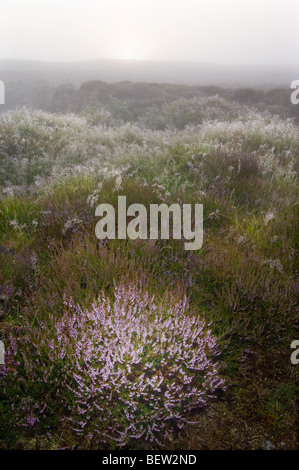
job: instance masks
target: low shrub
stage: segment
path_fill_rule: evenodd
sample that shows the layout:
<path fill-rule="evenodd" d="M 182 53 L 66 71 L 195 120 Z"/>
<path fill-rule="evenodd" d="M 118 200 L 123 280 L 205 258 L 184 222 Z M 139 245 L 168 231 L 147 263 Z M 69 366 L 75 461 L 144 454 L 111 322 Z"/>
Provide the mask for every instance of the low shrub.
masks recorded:
<path fill-rule="evenodd" d="M 114 286 L 114 297 L 112 301 L 102 291 L 96 301 L 86 307 L 74 303 L 72 299 L 65 298 L 62 318 L 52 320 L 52 325 L 41 323 L 32 330 L 29 321 L 25 329 L 16 329 L 6 337 L 7 355 L 6 366 L 2 366 L 2 394 L 11 400 L 17 425 L 30 427 L 38 424 L 49 412 L 48 406 L 64 407 L 63 415 L 70 421 L 75 432 L 108 447 L 123 446 L 132 440 L 142 438 L 151 442 L 159 442 L 167 437 L 169 430 L 183 427 L 189 413 L 206 405 L 209 398 L 214 397 L 216 390 L 225 388 L 224 381 L 219 374 L 219 364 L 213 359 L 218 353 L 216 341 L 204 319 L 190 311 L 187 299 L 180 290 L 165 293 L 161 298 L 154 298 L 146 288 L 145 280 L 133 283 L 123 282 Z"/>

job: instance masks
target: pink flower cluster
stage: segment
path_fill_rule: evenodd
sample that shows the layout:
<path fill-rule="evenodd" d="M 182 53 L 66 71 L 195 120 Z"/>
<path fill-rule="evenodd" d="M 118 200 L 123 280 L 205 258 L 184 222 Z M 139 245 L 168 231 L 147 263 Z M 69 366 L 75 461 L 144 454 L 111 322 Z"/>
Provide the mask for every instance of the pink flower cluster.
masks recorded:
<path fill-rule="evenodd" d="M 96 301 L 87 307 L 75 304 L 72 299 L 64 299 L 65 309 L 62 317 L 55 321 L 47 343 L 48 355 L 44 367 L 41 352 L 47 342 L 43 340 L 35 341 L 33 331 L 31 335 L 31 346 L 35 344 L 37 362 L 44 371 L 42 380 L 51 386 L 51 372 L 59 363 L 64 375 L 64 383 L 61 388 L 67 393 L 68 417 L 75 431 L 103 444 L 123 446 L 131 439 L 142 439 L 159 442 L 165 438 L 170 430 L 184 425 L 190 411 L 203 407 L 219 388 L 225 389 L 224 381 L 219 376 L 218 365 L 214 358 L 218 352 L 215 338 L 204 320 L 197 314 L 190 311 L 187 299 L 181 292 L 169 292 L 158 298 L 150 295 L 142 282 L 131 284 L 125 282 L 115 286 L 113 300 L 101 293 Z M 29 365 L 26 353 L 26 367 L 32 377 L 36 364 Z M 47 329 L 41 326 L 44 335 Z"/>
<path fill-rule="evenodd" d="M 188 303 L 185 296 L 181 299 L 169 293 L 158 301 L 139 285 L 130 285 L 123 283 L 115 287 L 113 303 L 102 292 L 96 302 L 87 308 L 72 304 L 72 300 L 65 300 L 66 310 L 61 321 L 57 322 L 57 343 L 54 350 L 67 353 L 74 360 L 73 374 L 74 384 L 70 387 L 75 396 L 73 412 L 78 418 L 77 432 L 84 432 L 87 427 L 90 434 L 97 434 L 103 441 L 113 441 L 122 446 L 131 438 L 144 438 L 153 441 L 160 435 L 166 436 L 169 423 L 182 427 L 189 411 L 206 405 L 208 398 L 213 396 L 215 390 L 224 386 L 224 382 L 219 376 L 216 363 L 211 360 L 217 353 L 216 339 L 211 333 L 204 321 L 194 314 L 188 313 Z"/>

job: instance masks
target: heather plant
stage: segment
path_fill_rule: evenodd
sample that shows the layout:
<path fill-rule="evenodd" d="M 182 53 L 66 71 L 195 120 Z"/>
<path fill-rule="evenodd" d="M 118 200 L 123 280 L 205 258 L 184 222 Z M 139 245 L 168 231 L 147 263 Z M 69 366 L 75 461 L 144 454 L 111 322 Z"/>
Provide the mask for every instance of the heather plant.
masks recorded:
<path fill-rule="evenodd" d="M 229 121 L 240 117 L 246 114 L 246 108 L 238 106 L 236 103 L 229 102 L 218 96 L 204 97 L 188 99 L 184 98 L 178 99 L 166 104 L 159 108 L 155 106 L 147 109 L 145 114 L 140 116 L 138 122 L 143 127 L 163 130 L 167 128 L 178 129 L 182 130 L 189 125 L 193 126 L 202 124 L 205 121 Z"/>
<path fill-rule="evenodd" d="M 205 293 L 205 297 L 214 305 L 214 309 L 207 313 L 207 318 L 212 316 L 219 334 L 233 333 L 243 342 L 252 341 L 257 344 L 270 345 L 273 340 L 286 342 L 295 335 L 298 328 L 298 284 L 292 274 L 285 272 L 279 260 L 264 259 L 248 242 L 244 237 L 231 247 L 228 242 L 219 244 L 215 239 L 207 249 L 204 258 L 204 268 L 197 275 L 197 279 L 201 284 L 214 285 L 213 293 Z M 192 289 L 197 288 L 196 283 Z"/>
<path fill-rule="evenodd" d="M 135 283 L 122 282 L 115 286 L 112 300 L 102 291 L 97 300 L 86 306 L 74 303 L 72 299 L 64 298 L 64 312 L 61 318 L 50 320 L 49 325 L 42 322 L 33 330 L 29 321 L 23 329 L 16 329 L 7 336 L 7 364 L 1 368 L 2 380 L 2 393 L 12 401 L 16 426 L 33 426 L 42 420 L 50 398 L 54 398 L 64 406 L 64 413 L 75 432 L 99 443 L 109 446 L 125 446 L 130 440 L 141 439 L 156 442 L 163 441 L 171 430 L 183 427 L 192 411 L 204 407 L 210 398 L 214 397 L 217 390 L 225 388 L 224 381 L 219 374 L 219 365 L 214 358 L 219 354 L 216 339 L 202 316 L 190 311 L 186 296 L 179 290 L 174 294 L 171 290 L 158 299 L 148 291 L 142 279 Z"/>
<path fill-rule="evenodd" d="M 0 318 L 4 316 L 5 312 L 8 307 L 9 300 L 10 300 L 15 290 L 13 285 L 8 283 L 6 280 L 2 286 L 0 283 Z"/>
<path fill-rule="evenodd" d="M 98 105 L 91 102 L 91 103 L 87 104 L 84 110 L 83 114 L 86 119 L 90 123 L 95 126 L 111 127 L 119 125 L 121 122 L 117 121 L 110 111 L 106 110 L 103 106 Z"/>

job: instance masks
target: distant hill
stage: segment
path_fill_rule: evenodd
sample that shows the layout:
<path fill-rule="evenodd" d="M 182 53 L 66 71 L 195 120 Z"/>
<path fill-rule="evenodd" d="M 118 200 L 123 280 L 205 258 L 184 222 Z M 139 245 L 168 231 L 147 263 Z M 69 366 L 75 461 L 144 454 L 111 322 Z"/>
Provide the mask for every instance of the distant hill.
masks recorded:
<path fill-rule="evenodd" d="M 61 62 L 28 61 L 0 59 L 0 80 L 7 81 L 18 81 L 29 83 L 45 80 L 55 86 L 65 83 L 73 83 L 76 87 L 89 80 L 101 80 L 107 82 L 115 82 L 124 81 L 166 83 L 196 85 L 213 85 L 223 87 L 288 87 L 292 81 L 299 78 L 299 67 L 292 67 L 218 65 L 214 64 L 193 62 L 126 61 L 116 60 L 101 60 L 65 63 Z"/>
<path fill-rule="evenodd" d="M 228 102 L 251 107 L 263 112 L 268 111 L 283 118 L 295 118 L 299 123 L 299 106 L 294 106 L 290 101 L 291 91 L 290 86 L 280 87 L 226 87 L 197 85 L 154 83 L 122 81 L 114 83 L 97 80 L 90 80 L 77 87 L 71 83 L 57 84 L 50 84 L 46 79 L 32 82 L 16 81 L 6 81 L 5 105 L 0 105 L 0 113 L 25 106 L 31 109 L 41 109 L 45 111 L 67 113 L 67 112 L 80 113 L 87 111 L 102 119 L 107 111 L 118 121 L 142 123 L 142 126 L 146 121 L 146 126 L 160 126 L 156 117 L 164 113 L 175 112 L 177 106 L 183 114 L 192 115 L 192 108 L 200 106 L 200 100 L 217 95 Z M 171 112 L 170 105 L 174 107 Z"/>

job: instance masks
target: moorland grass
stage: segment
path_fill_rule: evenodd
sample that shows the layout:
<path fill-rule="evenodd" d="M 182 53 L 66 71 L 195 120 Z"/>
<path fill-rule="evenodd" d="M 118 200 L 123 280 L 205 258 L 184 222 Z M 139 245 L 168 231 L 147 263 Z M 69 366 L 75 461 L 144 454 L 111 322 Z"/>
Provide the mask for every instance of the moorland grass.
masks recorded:
<path fill-rule="evenodd" d="M 2 114 L 0 118 L 1 132 L 0 148 L 2 197 L 0 201 L 0 314 L 6 325 L 0 332 L 0 337 L 11 342 L 28 323 L 34 335 L 63 315 L 65 297 L 81 305 L 89 305 L 103 290 L 108 298 L 114 299 L 116 284 L 125 279 L 130 283 L 146 276 L 148 292 L 160 299 L 166 291 L 180 289 L 186 294 L 194 315 L 205 316 L 220 347 L 219 370 L 229 387 L 207 406 L 208 414 L 194 410 L 199 423 L 186 425 L 181 431 L 171 422 L 164 446 L 178 448 L 262 448 L 265 439 L 273 440 L 278 447 L 296 447 L 295 403 L 298 392 L 298 377 L 289 361 L 289 344 L 298 334 L 298 285 L 296 281 L 298 270 L 298 169 L 299 130 L 293 123 L 238 107 L 228 110 L 219 122 L 203 119 L 195 103 L 191 115 L 186 116 L 186 103 L 175 103 L 167 112 L 177 111 L 171 124 L 159 131 L 113 122 L 113 127 L 97 125 L 82 116 L 49 114 L 39 111 L 21 110 Z M 184 252 L 183 241 L 97 240 L 94 233 L 96 204 L 107 202 L 117 207 L 117 195 L 126 195 L 129 203 L 204 203 L 204 245 L 198 252 Z M 91 448 L 96 444 L 86 435 L 82 441 L 65 421 L 70 409 L 61 403 L 55 391 L 61 379 L 37 384 L 28 373 L 21 388 L 5 388 L 5 375 L 1 387 L 1 446 L 6 448 L 37 447 L 36 437 L 41 436 L 44 448 L 73 447 Z M 26 405 L 41 401 L 48 392 L 52 402 L 41 419 L 25 423 L 18 420 L 12 409 L 26 401 Z M 45 335 L 42 355 L 46 361 L 50 352 Z M 141 442 L 127 442 L 128 447 L 148 446 Z M 35 361 L 37 352 L 33 350 L 32 357 L 21 361 Z M 243 428 L 242 420 L 249 424 L 246 432 Z M 13 364 L 9 373 L 17 373 Z M 212 111 L 207 118 L 215 119 Z"/>

